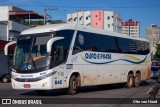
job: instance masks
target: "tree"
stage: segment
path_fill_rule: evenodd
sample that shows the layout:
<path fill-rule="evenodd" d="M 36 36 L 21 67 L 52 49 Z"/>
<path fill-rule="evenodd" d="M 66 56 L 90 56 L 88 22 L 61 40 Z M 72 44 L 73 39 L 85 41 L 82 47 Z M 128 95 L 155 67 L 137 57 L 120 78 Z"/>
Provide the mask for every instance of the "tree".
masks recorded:
<path fill-rule="evenodd" d="M 157 44 L 157 50 L 153 58 L 156 60 L 160 60 L 160 44 Z"/>

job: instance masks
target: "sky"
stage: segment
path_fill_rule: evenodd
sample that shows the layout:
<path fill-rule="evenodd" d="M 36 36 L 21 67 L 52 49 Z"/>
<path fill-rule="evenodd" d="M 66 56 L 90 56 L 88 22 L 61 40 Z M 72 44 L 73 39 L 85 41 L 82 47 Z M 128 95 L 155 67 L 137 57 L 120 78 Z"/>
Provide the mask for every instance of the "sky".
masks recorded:
<path fill-rule="evenodd" d="M 51 15 L 53 20 L 62 20 L 66 21 L 66 18 L 67 14 L 72 13 L 77 10 L 99 10 L 112 11 L 120 13 L 122 17 L 122 21 L 127 21 L 130 19 L 141 22 L 140 23 L 140 37 L 145 38 L 146 38 L 146 27 L 151 26 L 151 24 L 155 24 L 159 26 L 160 26 L 160 0 L 0 0 L 0 6 L 12 6 L 10 5 L 16 6 L 20 8 L 28 10 L 32 10 L 38 13 L 43 14 L 44 14 L 44 8 L 57 8 L 57 10 L 51 11 L 52 10 L 47 11 L 47 14 Z"/>

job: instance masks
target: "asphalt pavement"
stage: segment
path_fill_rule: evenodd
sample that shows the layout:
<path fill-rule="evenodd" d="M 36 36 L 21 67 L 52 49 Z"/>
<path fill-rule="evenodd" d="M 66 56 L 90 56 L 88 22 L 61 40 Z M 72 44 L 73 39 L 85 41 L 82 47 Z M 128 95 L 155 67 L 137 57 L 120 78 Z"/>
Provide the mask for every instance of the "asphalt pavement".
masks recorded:
<path fill-rule="evenodd" d="M 45 96 L 38 96 L 35 90 L 13 90 L 11 86 L 11 83 L 0 83 L 0 97 L 3 98 L 43 98 L 82 98 L 119 98 L 123 99 L 134 98 L 146 98 L 148 97 L 147 92 L 153 85 L 158 84 L 155 80 L 150 80 L 146 81 L 143 81 L 140 87 L 134 87 L 130 89 L 124 88 L 124 84 L 116 84 L 112 85 L 96 86 L 84 87 L 80 88 L 78 93 L 75 95 L 67 95 L 65 89 L 57 90 L 47 90 Z M 157 107 L 155 106 L 159 107 L 160 105 L 158 104 L 47 104 L 47 107 L 58 107 L 62 106 L 69 107 L 107 107 L 131 107 L 137 105 L 135 106 L 148 107 L 152 106 Z M 41 107 L 45 105 L 43 105 L 33 105 L 36 107 Z M 3 107 L 4 107 L 9 105 L 3 105 Z M 155 97 L 160 98 L 160 96 L 157 96 Z M 28 105 L 23 105 L 23 107 L 24 107 Z M 16 105 L 16 106 L 22 106 L 20 105 Z M 12 107 L 15 106 L 15 105 L 12 105 Z M 0 106 L 1 107 L 1 104 Z"/>

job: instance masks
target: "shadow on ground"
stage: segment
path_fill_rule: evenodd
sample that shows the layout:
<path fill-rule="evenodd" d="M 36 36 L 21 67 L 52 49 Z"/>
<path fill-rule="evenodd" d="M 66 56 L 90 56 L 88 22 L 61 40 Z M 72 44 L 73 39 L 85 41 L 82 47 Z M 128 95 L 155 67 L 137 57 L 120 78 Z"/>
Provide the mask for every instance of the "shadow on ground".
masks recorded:
<path fill-rule="evenodd" d="M 82 87 L 78 89 L 78 93 L 83 93 L 94 92 L 98 91 L 111 90 L 125 88 L 124 85 L 125 87 L 125 83 L 122 83 L 118 84 L 114 84 L 104 85 L 94 86 L 90 86 Z M 54 90 L 49 90 L 45 91 L 45 95 L 46 97 L 49 96 L 58 96 L 67 95 L 67 89 L 56 89 Z M 29 92 L 28 92 L 20 94 L 20 95 L 27 96 L 25 97 L 30 96 L 39 96 L 36 91 L 31 91 Z M 142 81 L 141 86 L 141 87 L 145 87 L 146 86 L 151 85 L 151 86 L 155 84 L 155 82 L 158 83 L 155 81 Z"/>

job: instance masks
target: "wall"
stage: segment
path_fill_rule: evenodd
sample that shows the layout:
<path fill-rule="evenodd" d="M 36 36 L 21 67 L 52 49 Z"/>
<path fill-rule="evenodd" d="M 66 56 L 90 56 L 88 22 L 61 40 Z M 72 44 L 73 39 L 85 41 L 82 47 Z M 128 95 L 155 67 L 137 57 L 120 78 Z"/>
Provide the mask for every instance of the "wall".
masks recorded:
<path fill-rule="evenodd" d="M 85 11 L 84 14 L 84 25 L 91 26 L 91 11 Z"/>
<path fill-rule="evenodd" d="M 103 22 L 104 18 L 103 20 L 104 16 L 103 11 L 92 11 L 92 20 L 91 18 L 92 22 L 91 20 L 92 26 L 92 27 L 99 28 L 103 29 L 104 25 L 103 26 L 104 20 Z"/>
<path fill-rule="evenodd" d="M 113 20 L 115 19 L 112 18 L 113 14 L 113 12 L 109 11 L 104 11 L 104 29 L 113 31 Z"/>
<path fill-rule="evenodd" d="M 8 33 L 8 25 L 5 23 L 0 23 L 0 40 L 2 40 L 7 41 Z"/>
<path fill-rule="evenodd" d="M 9 7 L 7 6 L 3 6 L 1 7 L 0 8 L 0 21 L 8 21 L 9 19 Z"/>

